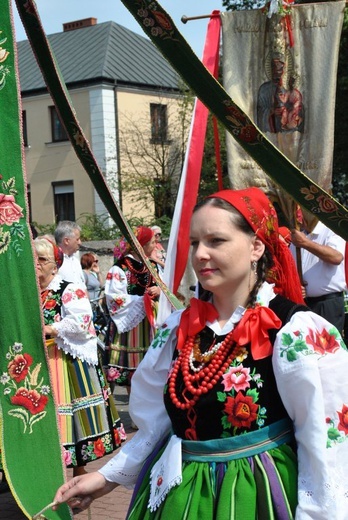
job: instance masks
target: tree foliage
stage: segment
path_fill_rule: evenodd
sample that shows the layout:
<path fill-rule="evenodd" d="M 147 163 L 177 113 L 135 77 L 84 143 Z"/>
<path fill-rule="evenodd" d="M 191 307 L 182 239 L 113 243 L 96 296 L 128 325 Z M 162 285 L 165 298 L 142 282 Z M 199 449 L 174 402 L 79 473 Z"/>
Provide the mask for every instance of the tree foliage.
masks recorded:
<path fill-rule="evenodd" d="M 133 116 L 123 114 L 123 124 L 120 130 L 120 152 L 123 159 L 121 174 L 121 180 L 122 192 L 127 194 L 128 199 L 134 203 L 136 207 L 151 210 L 154 206 L 156 219 L 172 217 L 181 173 L 184 161 L 186 142 L 192 114 L 193 98 L 189 92 L 183 88 L 180 97 L 172 101 L 158 97 L 158 104 L 166 104 L 168 117 L 166 131 L 162 133 L 154 140 L 151 133 L 150 117 L 145 116 L 137 119 Z"/>

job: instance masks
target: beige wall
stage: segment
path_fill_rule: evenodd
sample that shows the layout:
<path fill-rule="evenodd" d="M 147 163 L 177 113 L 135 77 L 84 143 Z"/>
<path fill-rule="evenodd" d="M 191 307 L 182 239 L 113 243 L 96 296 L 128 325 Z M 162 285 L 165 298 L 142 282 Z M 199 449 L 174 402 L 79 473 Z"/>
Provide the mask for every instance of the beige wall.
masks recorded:
<path fill-rule="evenodd" d="M 82 212 L 92 212 L 94 204 L 93 186 L 88 176 L 77 157 L 73 148 L 69 141 L 58 143 L 51 143 L 51 124 L 49 107 L 54 103 L 48 94 L 35 97 L 23 99 L 23 108 L 26 112 L 28 135 L 28 143 L 29 147 L 25 149 L 25 159 L 28 183 L 30 183 L 32 215 L 32 219 L 40 224 L 50 224 L 54 222 L 54 210 L 52 182 L 63 181 L 73 181 L 75 194 L 75 210 L 77 218 Z M 89 117 L 88 92 L 79 92 L 70 94 L 81 125 L 88 138 L 89 132 Z"/>

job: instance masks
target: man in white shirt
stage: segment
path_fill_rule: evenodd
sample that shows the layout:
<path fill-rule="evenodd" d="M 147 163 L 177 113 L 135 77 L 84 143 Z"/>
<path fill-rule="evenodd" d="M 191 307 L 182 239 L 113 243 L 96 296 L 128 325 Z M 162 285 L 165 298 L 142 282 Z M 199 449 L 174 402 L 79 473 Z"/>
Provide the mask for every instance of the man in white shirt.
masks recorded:
<path fill-rule="evenodd" d="M 63 280 L 76 283 L 86 289 L 83 272 L 78 255 L 78 253 L 81 243 L 80 233 L 82 229 L 75 222 L 69 221 L 60 221 L 58 224 L 54 234 L 57 245 L 61 248 L 64 254 L 64 260 L 62 265 L 59 270 L 59 273 Z"/>
<path fill-rule="evenodd" d="M 346 286 L 344 264 L 345 240 L 336 234 L 319 221 L 310 233 L 306 231 L 302 232 L 294 229 L 291 233 L 291 251 L 296 258 L 295 247 L 301 248 L 301 258 L 306 304 L 315 312 L 325 318 L 334 325 L 342 333 L 344 326 L 344 293 Z"/>

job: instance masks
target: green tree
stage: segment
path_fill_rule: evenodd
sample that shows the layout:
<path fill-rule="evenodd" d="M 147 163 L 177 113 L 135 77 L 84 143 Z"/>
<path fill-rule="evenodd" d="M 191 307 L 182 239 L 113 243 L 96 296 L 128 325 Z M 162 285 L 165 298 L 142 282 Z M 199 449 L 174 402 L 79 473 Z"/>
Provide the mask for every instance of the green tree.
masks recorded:
<path fill-rule="evenodd" d="M 155 208 L 155 216 L 157 220 L 164 217 L 172 218 L 181 173 L 184 161 L 187 138 L 192 114 L 193 98 L 189 91 L 182 87 L 180 96 L 171 102 L 166 99 L 158 98 L 158 105 L 166 106 L 167 123 L 164 129 L 153 139 L 153 131 L 150 124 L 150 119 L 146 117 L 136 119 L 125 114 L 123 116 L 124 123 L 120 129 L 120 151 L 122 159 L 121 179 L 122 193 L 127 193 L 127 197 L 138 207 L 148 209 Z"/>

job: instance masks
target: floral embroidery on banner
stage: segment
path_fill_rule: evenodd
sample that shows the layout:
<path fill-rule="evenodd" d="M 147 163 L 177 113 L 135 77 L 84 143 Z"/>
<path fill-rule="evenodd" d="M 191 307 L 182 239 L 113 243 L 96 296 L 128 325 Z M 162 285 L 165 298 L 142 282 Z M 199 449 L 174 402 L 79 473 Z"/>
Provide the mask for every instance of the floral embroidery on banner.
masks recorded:
<path fill-rule="evenodd" d="M 24 226 L 20 223 L 20 219 L 24 217 L 23 210 L 15 201 L 15 197 L 18 193 L 18 192 L 15 186 L 15 177 L 11 177 L 8 181 L 2 180 L 0 190 L 0 254 L 6 252 L 11 244 L 12 247 L 18 256 L 22 251 L 21 245 L 18 239 L 25 240 Z M 7 226 L 10 229 L 6 229 Z M 0 179 L 2 179 L 1 174 Z"/>
<path fill-rule="evenodd" d="M 9 361 L 7 367 L 8 371 L 3 373 L 0 378 L 0 383 L 4 385 L 4 395 L 9 396 L 11 404 L 17 406 L 8 411 L 8 415 L 20 419 L 24 425 L 24 429 L 23 433 L 32 433 L 34 424 L 44 418 L 47 412 L 45 411 L 48 401 L 48 396 L 50 389 L 49 385 L 45 384 L 44 379 L 40 374 L 41 368 L 41 363 L 34 364 L 32 356 L 27 353 L 23 352 L 23 345 L 15 342 L 6 355 L 6 359 Z"/>
<path fill-rule="evenodd" d="M 328 430 L 327 435 L 328 435 L 327 444 L 327 448 L 330 448 L 337 444 L 344 442 L 348 440 L 348 405 L 343 404 L 341 411 L 337 411 L 338 419 L 335 420 L 329 417 L 325 419 L 328 426 Z"/>
<path fill-rule="evenodd" d="M 223 103 L 225 107 L 226 116 L 225 117 L 228 122 L 228 126 L 232 128 L 232 132 L 233 136 L 248 144 L 252 145 L 256 144 L 260 144 L 263 139 L 263 136 L 253 124 L 251 120 L 229 99 L 226 99 Z"/>
<path fill-rule="evenodd" d="M 287 361 L 292 362 L 298 360 L 299 354 L 306 355 L 320 354 L 318 355 L 334 354 L 341 346 L 345 347 L 336 328 L 334 327 L 329 330 L 324 329 L 320 332 L 310 329 L 305 339 L 301 331 L 297 331 L 292 334 L 283 332 L 281 341 L 284 348 L 281 348 L 280 358 L 286 355 Z M 309 345 L 313 346 L 311 349 Z"/>
<path fill-rule="evenodd" d="M 0 38 L 0 90 L 2 90 L 5 86 L 6 82 L 6 78 L 10 73 L 10 68 L 3 64 L 7 59 L 10 53 L 7 49 L 2 46 L 7 42 L 7 37 L 3 37 L 5 38 Z M 0 34 L 1 36 L 2 32 L 0 29 Z"/>
<path fill-rule="evenodd" d="M 150 0 L 139 0 L 136 2 L 139 6 L 137 12 L 137 16 L 141 19 L 146 31 L 150 29 L 151 36 L 160 38 L 164 40 L 171 39 L 178 42 L 177 38 L 174 38 L 175 32 L 175 28 L 166 14 L 160 10 L 160 6 L 157 2 Z"/>
<path fill-rule="evenodd" d="M 222 437 L 229 437 L 231 434 L 230 430 L 233 428 L 233 436 L 240 430 L 238 433 L 244 433 L 251 428 L 255 422 L 260 429 L 265 423 L 267 409 L 258 405 L 259 395 L 258 388 L 263 387 L 263 381 L 254 367 L 251 373 L 250 368 L 243 366 L 242 361 L 248 357 L 247 350 L 243 347 L 240 353 L 223 376 L 223 380 L 224 392 L 217 392 L 218 400 L 224 404 L 224 415 L 221 420 L 224 431 Z"/>
<path fill-rule="evenodd" d="M 319 191 L 318 187 L 312 184 L 308 187 L 304 187 L 300 189 L 300 193 L 304 196 L 304 201 L 312 201 L 313 205 L 311 208 L 308 208 L 313 214 L 318 215 L 321 213 L 325 215 L 326 218 L 333 221 L 338 221 L 340 225 L 343 221 L 348 221 L 348 216 L 340 209 L 335 200 L 329 195 L 324 194 Z"/>

